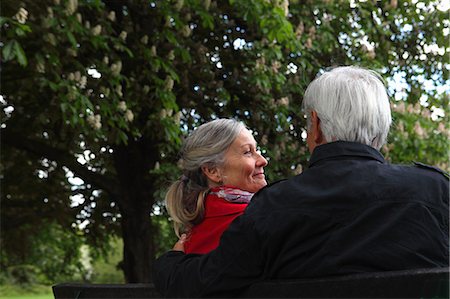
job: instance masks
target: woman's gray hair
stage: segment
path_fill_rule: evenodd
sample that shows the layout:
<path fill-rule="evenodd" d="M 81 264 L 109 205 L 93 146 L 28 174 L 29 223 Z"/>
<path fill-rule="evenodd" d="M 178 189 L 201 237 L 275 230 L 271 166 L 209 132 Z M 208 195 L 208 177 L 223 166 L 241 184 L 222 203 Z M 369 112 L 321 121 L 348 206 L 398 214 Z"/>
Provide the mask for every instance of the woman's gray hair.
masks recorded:
<path fill-rule="evenodd" d="M 384 82 L 381 76 L 374 71 L 354 66 L 344 66 L 335 68 L 321 75 L 310 84 L 305 92 L 303 102 L 303 109 L 307 115 L 308 129 L 310 125 L 310 112 L 315 110 L 321 122 L 321 128 L 326 142 L 339 141 L 346 141 L 357 142 L 371 146 L 379 150 L 386 141 L 390 126 L 392 121 L 389 100 Z"/>
<path fill-rule="evenodd" d="M 178 237 L 203 219 L 204 213 L 204 200 L 209 188 L 207 178 L 202 170 L 202 166 L 214 167 L 223 165 L 226 151 L 245 127 L 244 123 L 231 119 L 217 119 L 204 124 L 195 129 L 184 141 L 181 150 L 181 166 L 183 175 L 169 187 L 165 198 L 168 211 L 174 223 L 174 230 Z"/>

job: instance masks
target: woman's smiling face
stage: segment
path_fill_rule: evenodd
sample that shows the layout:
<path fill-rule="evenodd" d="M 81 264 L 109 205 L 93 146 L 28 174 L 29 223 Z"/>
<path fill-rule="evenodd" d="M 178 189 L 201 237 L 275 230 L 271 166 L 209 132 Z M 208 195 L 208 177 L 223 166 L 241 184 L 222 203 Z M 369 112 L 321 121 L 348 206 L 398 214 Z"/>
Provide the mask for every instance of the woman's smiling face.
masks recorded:
<path fill-rule="evenodd" d="M 225 153 L 224 165 L 220 169 L 223 185 L 229 185 L 234 186 L 249 192 L 256 192 L 267 184 L 264 173 L 264 168 L 268 163 L 266 159 L 260 154 L 256 147 L 256 142 L 253 136 L 249 130 L 243 129 Z"/>

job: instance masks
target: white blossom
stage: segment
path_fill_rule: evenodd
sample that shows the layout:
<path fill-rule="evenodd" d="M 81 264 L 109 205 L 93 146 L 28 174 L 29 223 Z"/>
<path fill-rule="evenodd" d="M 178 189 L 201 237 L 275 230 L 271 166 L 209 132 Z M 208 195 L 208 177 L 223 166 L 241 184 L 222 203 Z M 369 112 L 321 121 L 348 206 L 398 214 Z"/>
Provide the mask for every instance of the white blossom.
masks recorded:
<path fill-rule="evenodd" d="M 416 114 L 420 114 L 420 113 L 422 109 L 422 107 L 418 101 L 414 106 L 414 113 Z"/>
<path fill-rule="evenodd" d="M 66 4 L 66 12 L 68 15 L 72 15 L 77 9 L 78 5 L 78 0 L 68 0 Z"/>
<path fill-rule="evenodd" d="M 442 133 L 446 133 L 446 128 L 444 123 L 442 122 L 441 121 L 438 125 L 438 129 L 437 127 L 438 132 Z"/>
<path fill-rule="evenodd" d="M 204 0 L 203 3 L 205 9 L 208 10 L 209 10 L 211 4 L 211 0 Z"/>
<path fill-rule="evenodd" d="M 51 7 L 47 7 L 48 17 L 48 18 L 53 19 L 54 17 L 54 13 L 52 8 Z"/>
<path fill-rule="evenodd" d="M 178 12 L 179 11 L 183 8 L 184 2 L 184 0 L 177 0 L 176 5 L 175 3 L 175 8 Z"/>
<path fill-rule="evenodd" d="M 148 42 L 148 36 L 146 35 L 144 35 L 140 40 L 142 43 L 146 45 Z"/>
<path fill-rule="evenodd" d="M 113 22 L 116 20 L 116 15 L 115 11 L 111 11 L 108 15 L 108 19 Z"/>
<path fill-rule="evenodd" d="M 164 26 L 166 27 L 170 27 L 171 25 L 171 18 L 170 16 L 166 16 L 165 21 L 165 22 Z"/>
<path fill-rule="evenodd" d="M 124 42 L 126 40 L 127 36 L 127 32 L 126 31 L 122 31 L 119 36 L 119 38 L 121 38 Z"/>
<path fill-rule="evenodd" d="M 192 30 L 189 25 L 185 25 L 181 30 L 181 34 L 185 37 L 189 37 L 191 34 Z"/>
<path fill-rule="evenodd" d="M 416 122 L 414 128 L 415 133 L 420 137 L 422 137 L 420 138 L 426 137 L 426 133 L 424 129 L 421 126 L 419 122 Z"/>
<path fill-rule="evenodd" d="M 94 36 L 96 36 L 100 35 L 102 29 L 101 25 L 96 25 L 91 31 Z"/>
<path fill-rule="evenodd" d="M 284 12 L 284 15 L 287 16 L 288 16 L 289 12 L 289 0 L 283 0 L 281 4 L 281 7 Z"/>
<path fill-rule="evenodd" d="M 287 97 L 283 97 L 281 98 L 277 101 L 280 106 L 288 106 L 289 104 L 289 98 Z"/>
<path fill-rule="evenodd" d="M 104 55 L 103 61 L 105 64 L 109 64 L 109 57 L 105 56 Z"/>
<path fill-rule="evenodd" d="M 438 162 L 437 167 L 447 172 L 449 171 L 449 164 L 447 163 L 439 163 Z"/>
<path fill-rule="evenodd" d="M 406 111 L 411 114 L 419 114 L 421 111 L 421 105 L 418 103 L 417 103 L 413 106 L 412 104 L 408 104 L 406 108 Z"/>
<path fill-rule="evenodd" d="M 122 62 L 119 60 L 118 62 L 114 63 L 110 66 L 111 72 L 114 74 L 112 75 L 116 75 L 116 76 L 120 74 L 122 67 Z"/>
<path fill-rule="evenodd" d="M 150 87 L 148 85 L 144 85 L 143 89 L 143 93 L 146 94 L 148 94 L 149 90 L 150 92 Z"/>
<path fill-rule="evenodd" d="M 263 135 L 261 139 L 261 144 L 263 145 L 267 145 L 268 141 L 268 136 L 267 135 Z"/>
<path fill-rule="evenodd" d="M 174 120 L 176 124 L 179 124 L 181 121 L 181 111 L 178 111 L 174 116 Z"/>
<path fill-rule="evenodd" d="M 425 108 L 423 108 L 421 114 L 424 118 L 429 119 L 431 118 L 431 113 L 429 109 Z"/>
<path fill-rule="evenodd" d="M 298 164 L 294 170 L 295 171 L 293 171 L 295 175 L 298 175 L 302 173 L 303 169 L 301 164 Z"/>
<path fill-rule="evenodd" d="M 45 65 L 43 64 L 44 63 L 38 62 L 36 66 L 36 68 L 37 72 L 41 73 L 45 73 Z"/>
<path fill-rule="evenodd" d="M 87 82 L 87 78 L 86 76 L 82 76 L 78 82 L 78 86 L 82 89 L 84 89 L 86 86 Z"/>
<path fill-rule="evenodd" d="M 159 170 L 160 168 L 160 164 L 158 160 L 155 164 L 154 169 L 155 170 Z"/>
<path fill-rule="evenodd" d="M 158 56 L 157 55 L 157 53 L 156 46 L 153 45 L 151 48 L 151 53 L 152 57 Z"/>
<path fill-rule="evenodd" d="M 120 101 L 117 107 L 120 111 L 125 111 L 127 110 L 127 106 L 125 101 Z"/>
<path fill-rule="evenodd" d="M 306 43 L 305 47 L 309 49 L 312 48 L 312 41 L 311 37 L 308 37 Z"/>
<path fill-rule="evenodd" d="M 110 93 L 110 89 L 108 88 L 106 88 L 103 86 L 100 87 L 100 92 L 104 95 L 106 96 L 104 97 L 108 97 Z"/>
<path fill-rule="evenodd" d="M 275 60 L 276 61 L 273 61 L 271 66 L 272 70 L 276 73 L 278 73 L 279 68 L 281 67 L 281 63 L 279 61 Z"/>
<path fill-rule="evenodd" d="M 266 62 L 264 56 L 260 57 L 262 58 L 257 59 L 255 65 L 256 69 L 262 69 L 265 65 Z"/>
<path fill-rule="evenodd" d="M 303 35 L 304 29 L 304 23 L 302 22 L 300 22 L 296 29 L 295 33 L 297 37 L 297 38 L 301 37 L 302 33 Z"/>
<path fill-rule="evenodd" d="M 126 121 L 131 122 L 133 121 L 134 117 L 134 116 L 131 110 L 128 109 L 125 113 L 124 118 L 125 116 Z"/>
<path fill-rule="evenodd" d="M 79 93 L 76 87 L 75 86 L 71 86 L 69 89 L 68 95 L 68 99 L 71 101 L 76 99 L 76 98 Z"/>
<path fill-rule="evenodd" d="M 404 131 L 404 122 L 403 121 L 399 121 L 398 125 L 398 129 L 402 134 Z"/>
<path fill-rule="evenodd" d="M 390 8 L 395 9 L 396 9 L 398 5 L 398 1 L 396 0 L 391 0 L 390 3 Z"/>
<path fill-rule="evenodd" d="M 167 76 L 165 80 L 165 89 L 170 91 L 171 90 L 172 90 L 174 85 L 174 81 L 171 77 Z"/>
<path fill-rule="evenodd" d="M 168 56 L 167 56 L 169 60 L 174 60 L 175 59 L 175 55 L 173 50 L 171 50 L 168 54 Z"/>
<path fill-rule="evenodd" d="M 117 85 L 115 89 L 115 90 L 119 97 L 123 97 L 122 87 L 121 85 Z"/>
<path fill-rule="evenodd" d="M 26 21 L 28 17 L 28 12 L 25 8 L 21 7 L 17 13 L 15 14 L 13 18 L 17 20 L 19 23 L 24 24 Z"/>
<path fill-rule="evenodd" d="M 90 126 L 96 130 L 98 130 L 102 127 L 101 120 L 101 116 L 98 114 L 94 115 L 90 115 L 87 117 L 87 121 Z"/>
<path fill-rule="evenodd" d="M 45 35 L 45 38 L 51 45 L 56 46 L 57 44 L 56 38 L 54 34 L 53 33 L 49 33 Z"/>
<path fill-rule="evenodd" d="M 404 113 L 406 109 L 405 108 L 405 103 L 404 101 L 400 101 L 399 103 L 394 106 L 394 111 L 401 113 Z"/>
<path fill-rule="evenodd" d="M 77 21 L 81 24 L 82 22 L 82 15 L 79 13 L 77 13 L 76 16 Z"/>
<path fill-rule="evenodd" d="M 81 74 L 80 71 L 76 71 L 74 74 L 74 80 L 78 82 L 78 80 L 79 82 L 81 78 Z"/>
<path fill-rule="evenodd" d="M 67 48 L 69 49 L 66 49 L 67 54 L 74 57 L 77 57 L 77 52 L 76 50 L 72 48 Z"/>
<path fill-rule="evenodd" d="M 86 76 L 82 76 L 79 81 L 79 83 L 78 83 L 80 88 L 82 89 L 86 88 L 87 82 L 87 78 Z"/>

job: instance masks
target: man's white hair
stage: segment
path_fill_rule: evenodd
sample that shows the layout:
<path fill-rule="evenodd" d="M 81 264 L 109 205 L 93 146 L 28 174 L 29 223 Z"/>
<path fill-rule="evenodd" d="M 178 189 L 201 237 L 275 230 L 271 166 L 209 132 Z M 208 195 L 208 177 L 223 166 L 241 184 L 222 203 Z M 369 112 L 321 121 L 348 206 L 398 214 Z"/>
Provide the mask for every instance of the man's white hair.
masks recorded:
<path fill-rule="evenodd" d="M 388 95 L 382 77 L 374 71 L 354 66 L 345 66 L 332 69 L 317 78 L 310 84 L 305 92 L 303 102 L 303 108 L 307 115 L 308 129 L 310 125 L 310 112 L 315 110 L 321 122 L 321 128 L 326 142 L 342 141 L 358 142 L 380 149 L 386 140 L 392 120 Z"/>

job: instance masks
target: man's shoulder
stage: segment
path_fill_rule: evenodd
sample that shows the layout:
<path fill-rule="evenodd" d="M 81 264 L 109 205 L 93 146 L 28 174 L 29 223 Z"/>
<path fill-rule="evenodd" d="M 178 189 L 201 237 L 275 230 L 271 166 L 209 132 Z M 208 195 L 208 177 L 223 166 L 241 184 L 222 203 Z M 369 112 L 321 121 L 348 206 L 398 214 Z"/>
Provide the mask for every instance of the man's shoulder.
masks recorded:
<path fill-rule="evenodd" d="M 268 192 L 266 191 L 273 189 L 273 188 L 277 188 L 281 185 L 280 184 L 282 185 L 282 183 L 287 181 L 287 179 L 281 179 L 277 180 L 268 184 L 255 193 L 255 195 L 257 195 L 261 193 Z"/>
<path fill-rule="evenodd" d="M 415 168 L 417 168 L 433 172 L 439 174 L 443 176 L 447 179 L 449 179 L 450 177 L 449 173 L 448 173 L 441 169 L 435 166 L 430 165 L 419 162 L 414 161 L 413 163 Z"/>
<path fill-rule="evenodd" d="M 274 198 L 278 198 L 280 191 L 285 190 L 284 185 L 290 180 L 286 179 L 281 179 L 270 183 L 255 193 L 249 207 L 252 206 L 251 211 L 255 205 L 261 207 L 261 205 L 264 206 L 271 205 Z"/>

